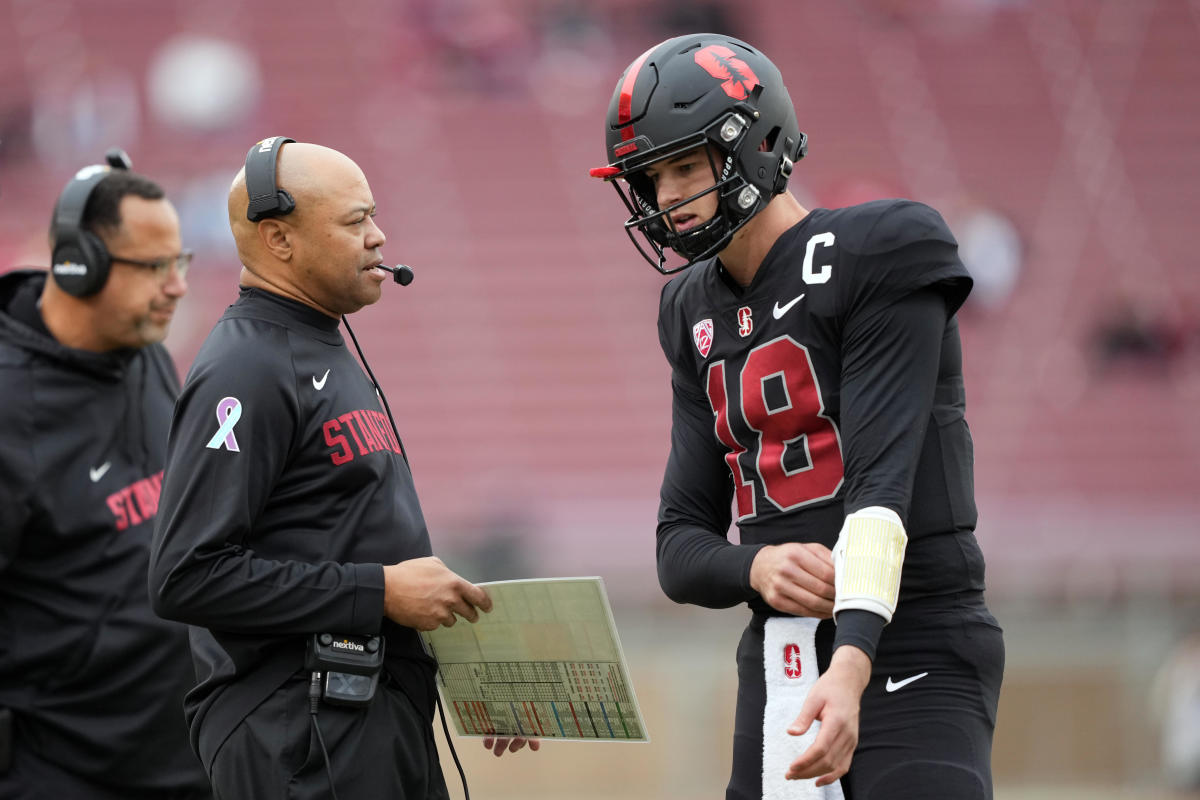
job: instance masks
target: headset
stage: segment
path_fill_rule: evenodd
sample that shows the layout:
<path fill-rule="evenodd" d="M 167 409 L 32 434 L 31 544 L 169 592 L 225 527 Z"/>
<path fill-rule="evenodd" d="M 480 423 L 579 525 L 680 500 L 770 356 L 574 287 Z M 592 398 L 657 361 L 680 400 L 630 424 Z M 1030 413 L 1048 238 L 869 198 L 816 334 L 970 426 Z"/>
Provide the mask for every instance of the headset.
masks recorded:
<path fill-rule="evenodd" d="M 290 214 L 295 208 L 295 201 L 291 194 L 276 185 L 276 166 L 280 149 L 284 144 L 296 141 L 287 137 L 275 136 L 266 138 L 252 146 L 247 153 L 245 164 L 245 175 L 249 200 L 246 217 L 252 222 L 258 222 L 264 219 Z"/>
<path fill-rule="evenodd" d="M 295 210 L 296 204 L 293 196 L 285 190 L 278 187 L 276 181 L 278 154 L 284 144 L 295 142 L 291 137 L 273 136 L 262 140 L 251 147 L 246 155 L 245 172 L 248 197 L 247 217 L 249 221 L 255 222 L 274 217 L 286 216 Z M 401 264 L 394 267 L 380 264 L 379 267 L 391 273 L 395 282 L 405 287 L 414 280 L 414 272 L 409 266 Z"/>
<path fill-rule="evenodd" d="M 66 293 L 78 297 L 86 297 L 98 293 L 106 283 L 111 267 L 111 257 L 102 239 L 93 232 L 83 229 L 83 216 L 93 189 L 114 169 L 130 170 L 132 164 L 127 154 L 119 148 L 112 148 L 105 155 L 106 163 L 87 166 L 79 170 L 65 186 L 56 205 L 55 216 L 55 239 L 53 247 L 51 272 L 56 282 Z"/>

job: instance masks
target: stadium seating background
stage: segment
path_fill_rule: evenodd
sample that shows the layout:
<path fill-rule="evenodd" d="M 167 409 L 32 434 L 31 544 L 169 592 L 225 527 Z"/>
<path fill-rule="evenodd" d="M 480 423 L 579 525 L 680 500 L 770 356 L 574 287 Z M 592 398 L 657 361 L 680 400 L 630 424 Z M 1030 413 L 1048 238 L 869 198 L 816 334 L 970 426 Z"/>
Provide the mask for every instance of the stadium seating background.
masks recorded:
<path fill-rule="evenodd" d="M 1159 788 L 1156 721 L 1149 702 L 1153 673 L 1175 642 L 1200 625 L 1200 285 L 1191 238 L 1200 174 L 1200 6 L 1185 0 L 866 0 L 848 4 L 763 0 L 724 6 L 628 0 L 323 3 L 0 0 L 0 268 L 48 262 L 43 232 L 56 194 L 72 171 L 118 143 L 177 200 L 196 257 L 189 296 L 168 341 L 183 370 L 234 291 L 238 268 L 224 221 L 224 193 L 250 142 L 275 133 L 334 146 L 359 161 L 375 190 L 388 261 L 412 264 L 418 278 L 351 320 L 396 415 L 439 552 L 472 579 L 599 573 L 609 582 L 655 742 L 635 754 L 564 744 L 500 766 L 466 755 L 484 797 L 606 797 L 605 772 L 627 764 L 627 798 L 713 796 L 726 768 L 734 642 L 744 613 L 675 608 L 658 594 L 653 567 L 653 527 L 669 422 L 669 379 L 654 328 L 660 277 L 637 257 L 620 229 L 623 210 L 610 188 L 586 175 L 604 160 L 601 121 L 620 70 L 648 46 L 703 19 L 761 46 L 784 74 L 811 145 L 792 182 L 806 206 L 831 206 L 891 195 L 929 201 L 959 230 L 981 208 L 1002 214 L 1018 235 L 1021 265 L 1008 294 L 993 302 L 971 301 L 962 313 L 970 421 L 976 442 L 979 536 L 989 562 L 989 592 L 1008 634 L 1009 668 L 997 743 L 997 786 L 1033 798 L 1042 784 L 1094 783 L 1146 792 Z M 182 35 L 234 43 L 258 68 L 251 107 L 222 124 L 170 121 L 150 82 L 156 60 Z M 1166 348 L 1101 357 L 1102 329 L 1132 310 Z M 204 84 L 202 68 L 194 84 L 231 104 L 239 98 L 227 84 Z"/>

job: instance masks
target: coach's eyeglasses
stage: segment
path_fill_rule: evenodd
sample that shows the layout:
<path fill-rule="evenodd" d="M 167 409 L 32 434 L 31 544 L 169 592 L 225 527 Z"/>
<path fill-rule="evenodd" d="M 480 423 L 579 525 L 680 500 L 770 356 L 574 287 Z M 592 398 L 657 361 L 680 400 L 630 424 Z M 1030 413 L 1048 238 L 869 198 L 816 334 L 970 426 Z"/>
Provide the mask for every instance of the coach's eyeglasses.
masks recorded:
<path fill-rule="evenodd" d="M 124 263 L 153 271 L 160 281 L 165 281 L 173 267 L 181 278 L 186 275 L 194 254 L 192 250 L 183 250 L 178 255 L 149 261 L 132 259 L 114 256 L 110 256 L 110 261 L 116 263 Z"/>

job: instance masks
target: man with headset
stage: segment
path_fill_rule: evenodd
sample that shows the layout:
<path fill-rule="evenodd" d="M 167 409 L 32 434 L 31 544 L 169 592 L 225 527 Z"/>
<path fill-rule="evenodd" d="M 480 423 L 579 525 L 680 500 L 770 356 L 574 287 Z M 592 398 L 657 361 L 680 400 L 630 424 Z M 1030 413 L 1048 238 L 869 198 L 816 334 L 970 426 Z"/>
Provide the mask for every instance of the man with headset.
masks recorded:
<path fill-rule="evenodd" d="M 455 624 L 456 615 L 472 621 L 492 606 L 486 591 L 455 574 L 434 556 L 406 456 L 382 393 L 341 339 L 339 321 L 381 298 L 383 233 L 374 222 L 375 202 L 362 170 L 342 152 L 274 136 L 253 146 L 229 193 L 228 214 L 242 265 L 240 296 L 217 323 L 193 363 L 176 408 L 151 559 L 151 594 L 159 614 L 195 625 L 192 642 L 199 683 L 185 703 L 193 743 L 221 798 L 276 797 L 285 785 L 291 798 L 342 797 L 447 798 L 432 731 L 435 663 L 424 653 L 417 631 Z"/>
<path fill-rule="evenodd" d="M 112 151 L 107 164 L 85 167 L 65 186 L 51 221 L 52 270 L 17 270 L 0 277 L 0 401 L 6 420 L 0 439 L 0 796 L 10 800 L 77 798 L 84 800 L 211 797 L 206 779 L 187 743 L 181 703 L 194 674 L 188 656 L 186 627 L 160 619 L 151 611 L 145 580 L 171 412 L 180 385 L 173 362 L 161 343 L 187 286 L 184 277 L 191 255 L 182 249 L 177 214 L 158 184 L 131 171 L 124 153 Z"/>

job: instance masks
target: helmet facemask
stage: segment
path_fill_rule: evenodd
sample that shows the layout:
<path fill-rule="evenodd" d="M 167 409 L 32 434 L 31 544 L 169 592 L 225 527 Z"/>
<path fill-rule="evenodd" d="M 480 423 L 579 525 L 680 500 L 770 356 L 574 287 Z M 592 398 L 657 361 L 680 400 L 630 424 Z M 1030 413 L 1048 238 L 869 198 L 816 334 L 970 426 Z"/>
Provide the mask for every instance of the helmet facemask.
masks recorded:
<path fill-rule="evenodd" d="M 740 173 L 740 154 L 751 126 L 744 114 L 733 112 L 715 121 L 702 131 L 669 143 L 647 153 L 624 169 L 605 176 L 614 186 L 631 215 L 624 224 L 625 231 L 641 255 L 662 274 L 671 274 L 712 256 L 724 249 L 735 233 L 766 204 L 761 192 Z M 713 178 L 712 185 L 663 209 L 659 209 L 653 184 L 644 174 L 645 168 L 676 158 L 704 146 Z M 718 202 L 712 217 L 695 227 L 682 232 L 677 231 L 670 215 L 679 209 L 713 192 L 718 193 Z M 683 264 L 669 265 L 666 247 L 687 261 Z"/>

